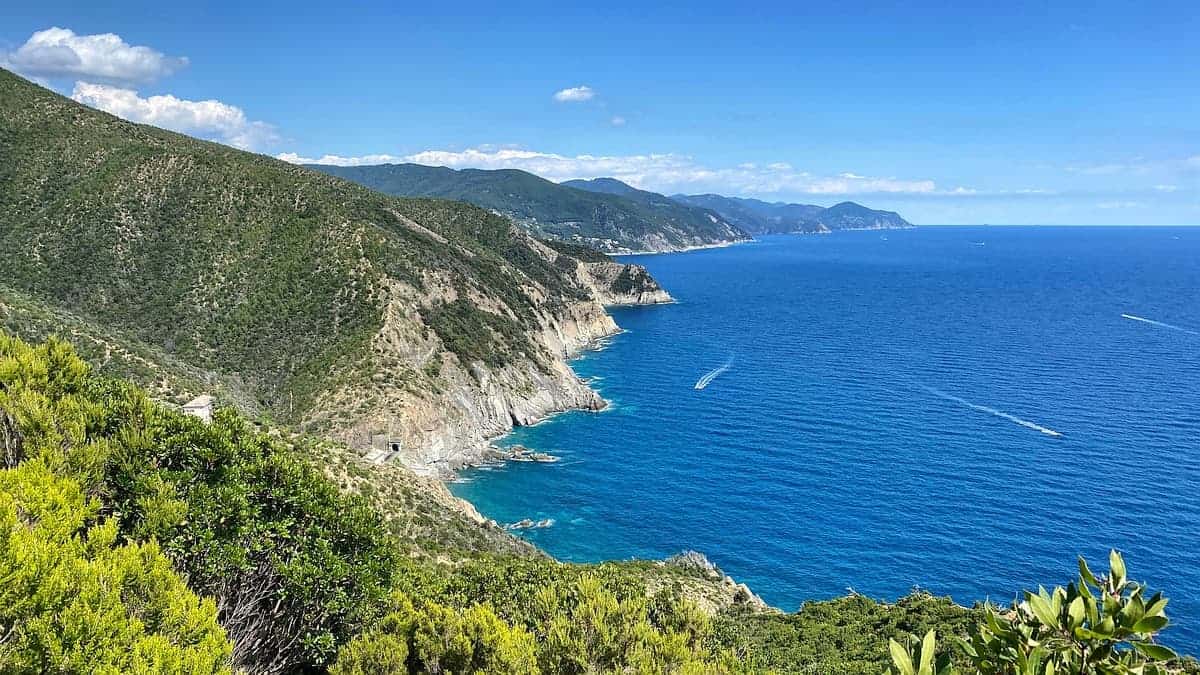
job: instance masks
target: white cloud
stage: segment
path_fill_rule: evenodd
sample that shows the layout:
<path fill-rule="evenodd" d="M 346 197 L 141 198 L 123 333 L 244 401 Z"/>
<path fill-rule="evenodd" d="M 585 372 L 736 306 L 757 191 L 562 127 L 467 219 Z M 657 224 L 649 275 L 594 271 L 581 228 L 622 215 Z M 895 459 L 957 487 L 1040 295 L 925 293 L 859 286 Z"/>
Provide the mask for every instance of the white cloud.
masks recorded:
<path fill-rule="evenodd" d="M 610 124 L 615 127 L 620 127 L 626 125 L 627 121 L 624 117 L 620 116 L 615 116 L 610 119 Z"/>
<path fill-rule="evenodd" d="M 563 89 L 557 92 L 553 96 L 554 100 L 560 102 L 585 102 L 590 100 L 595 97 L 595 92 L 589 87 L 585 85 Z"/>
<path fill-rule="evenodd" d="M 110 33 L 79 36 L 69 29 L 54 27 L 35 33 L 22 45 L 14 51 L 0 55 L 0 64 L 21 74 L 36 78 L 51 77 L 76 77 L 122 84 L 149 83 L 174 72 L 187 65 L 187 57 L 169 57 L 149 47 L 128 45 L 120 36 Z"/>
<path fill-rule="evenodd" d="M 296 153 L 279 153 L 275 158 L 295 164 L 316 164 L 338 166 L 351 166 L 374 165 L 392 163 L 402 163 L 410 161 L 404 157 L 385 154 L 377 154 L 354 157 L 346 157 L 337 155 L 327 154 L 317 158 L 304 157 Z"/>
<path fill-rule="evenodd" d="M 135 90 L 85 82 L 76 82 L 72 96 L 74 100 L 134 122 L 144 123 L 215 140 L 245 149 L 256 149 L 277 141 L 278 137 L 273 127 L 263 122 L 249 120 L 240 108 L 215 100 L 196 101 L 180 99 L 170 95 L 159 95 L 142 98 Z"/>
<path fill-rule="evenodd" d="M 1116 209 L 1122 209 L 1137 208 L 1145 206 L 1143 203 L 1134 201 L 1107 201 L 1096 204 L 1098 208 L 1107 210 Z"/>
<path fill-rule="evenodd" d="M 909 180 L 890 177 L 873 177 L 850 173 L 827 177 L 816 176 L 781 162 L 763 166 L 747 163 L 730 168 L 711 168 L 680 154 L 604 155 L 565 155 L 510 148 L 492 149 L 475 148 L 461 151 L 429 150 L 404 156 L 376 155 L 353 157 L 329 155 L 319 158 L 306 158 L 293 153 L 277 155 L 280 159 L 296 163 L 317 163 L 347 166 L 391 162 L 405 162 L 454 168 L 522 169 L 556 182 L 579 178 L 614 177 L 636 187 L 667 193 L 707 191 L 751 195 L 802 194 L 831 196 L 880 193 L 936 195 L 941 194 L 933 180 Z"/>
<path fill-rule="evenodd" d="M 1171 184 L 1159 184 L 1154 186 L 1154 189 L 1159 192 L 1170 193 L 1177 191 L 1179 189 L 1178 186 Z"/>

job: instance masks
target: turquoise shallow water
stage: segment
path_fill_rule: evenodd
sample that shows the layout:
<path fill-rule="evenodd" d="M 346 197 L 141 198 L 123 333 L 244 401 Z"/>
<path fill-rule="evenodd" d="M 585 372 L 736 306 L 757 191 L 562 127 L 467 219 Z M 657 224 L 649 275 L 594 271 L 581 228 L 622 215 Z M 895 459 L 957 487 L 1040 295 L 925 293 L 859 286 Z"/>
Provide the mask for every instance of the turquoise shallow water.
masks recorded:
<path fill-rule="evenodd" d="M 452 489 L 499 522 L 551 518 L 555 525 L 523 534 L 558 558 L 576 561 L 667 556 L 684 549 L 698 549 L 772 603 L 793 610 L 805 599 L 835 597 L 850 588 L 873 597 L 896 598 L 916 585 L 967 603 L 989 597 L 1004 602 L 1018 589 L 1070 581 L 1080 552 L 1102 566 L 1110 546 L 1125 551 L 1132 575 L 1168 591 L 1174 623 L 1166 641 L 1194 654 L 1200 647 L 1200 228 L 925 228 L 915 230 L 781 237 L 729 248 L 638 258 L 678 300 L 676 305 L 614 310 L 625 332 L 574 363 L 614 405 L 602 413 L 567 413 L 503 439 L 562 456 L 558 465 L 515 464 L 466 472 Z M 717 370 L 704 389 L 694 385 Z"/>

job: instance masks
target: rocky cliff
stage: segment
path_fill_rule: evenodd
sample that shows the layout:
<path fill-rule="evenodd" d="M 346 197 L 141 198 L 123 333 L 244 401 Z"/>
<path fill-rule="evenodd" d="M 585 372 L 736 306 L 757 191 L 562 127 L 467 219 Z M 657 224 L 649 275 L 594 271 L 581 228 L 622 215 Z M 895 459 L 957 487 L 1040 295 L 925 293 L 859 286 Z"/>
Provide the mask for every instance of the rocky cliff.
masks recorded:
<path fill-rule="evenodd" d="M 397 459 L 425 474 L 442 473 L 484 456 L 487 439 L 560 410 L 601 408 L 605 404 L 566 365 L 569 354 L 619 330 L 602 306 L 611 301 L 657 301 L 663 294 L 648 276 L 609 261 L 595 269 L 626 280 L 614 291 L 611 281 L 598 281 L 588 264 L 543 245 L 509 220 L 475 206 L 443 200 L 394 198 L 297 166 L 127 121 L 92 110 L 0 69 L 0 223 L 0 287 L 25 310 L 5 310 L 3 322 L 23 333 L 69 328 L 64 317 L 95 329 L 97 349 L 119 346 L 122 367 L 170 382 L 225 383 L 238 399 L 221 398 L 286 427 L 346 442 L 378 459 Z M 145 367 L 146 360 L 162 361 L 164 368 Z"/>
<path fill-rule="evenodd" d="M 518 426 L 536 423 L 551 413 L 573 409 L 598 410 L 605 406 L 604 400 L 577 377 L 565 360 L 594 340 L 615 334 L 620 329 L 596 299 L 582 300 L 540 315 L 540 327 L 529 335 L 545 352 L 540 358 L 528 355 L 501 366 L 465 360 L 447 349 L 438 336 L 427 333 L 420 318 L 421 309 L 439 300 L 396 283 L 389 291 L 391 296 L 383 326 L 373 338 L 372 387 L 351 384 L 333 391 L 304 423 L 354 447 L 388 449 L 389 442 L 401 443 L 400 454 L 386 458 L 403 463 L 422 475 L 447 475 L 460 468 L 489 458 L 489 440 Z"/>
<path fill-rule="evenodd" d="M 420 293 L 399 283 L 393 286 L 384 324 L 375 337 L 372 352 L 381 356 L 372 369 L 379 386 L 366 391 L 354 386 L 330 395 L 326 405 L 306 422 L 318 426 L 331 426 L 330 435 L 355 447 L 382 447 L 391 441 L 400 441 L 402 450 L 394 459 L 425 475 L 443 475 L 491 457 L 488 440 L 519 426 L 535 423 L 555 412 L 576 409 L 601 410 L 607 403 L 575 375 L 565 360 L 598 339 L 620 332 L 604 305 L 646 305 L 672 302 L 671 296 L 640 266 L 607 260 L 584 262 L 530 239 L 530 248 L 559 269 L 568 270 L 590 293 L 590 297 L 541 313 L 533 337 L 550 359 L 527 358 L 499 367 L 464 361 L 423 330 L 419 309 L 452 300 L 453 290 L 447 287 L 436 293 Z M 324 424 L 341 419 L 355 419 L 352 425 Z M 350 410 L 370 410 L 366 416 L 354 416 Z"/>
<path fill-rule="evenodd" d="M 594 291 L 601 302 L 608 306 L 661 304 L 673 302 L 673 298 L 653 278 L 644 267 L 638 265 L 600 262 L 581 264 Z"/>

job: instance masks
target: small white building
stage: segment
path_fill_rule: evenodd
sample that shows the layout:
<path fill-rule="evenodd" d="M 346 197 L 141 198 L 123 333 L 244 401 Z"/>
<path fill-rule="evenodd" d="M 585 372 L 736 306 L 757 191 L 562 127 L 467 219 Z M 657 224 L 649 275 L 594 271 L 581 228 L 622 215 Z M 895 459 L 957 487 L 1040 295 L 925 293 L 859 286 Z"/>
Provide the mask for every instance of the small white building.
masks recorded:
<path fill-rule="evenodd" d="M 200 418 L 203 422 L 208 423 L 212 420 L 214 398 L 209 395 L 202 395 L 195 398 L 183 406 L 183 410 L 184 414 Z"/>

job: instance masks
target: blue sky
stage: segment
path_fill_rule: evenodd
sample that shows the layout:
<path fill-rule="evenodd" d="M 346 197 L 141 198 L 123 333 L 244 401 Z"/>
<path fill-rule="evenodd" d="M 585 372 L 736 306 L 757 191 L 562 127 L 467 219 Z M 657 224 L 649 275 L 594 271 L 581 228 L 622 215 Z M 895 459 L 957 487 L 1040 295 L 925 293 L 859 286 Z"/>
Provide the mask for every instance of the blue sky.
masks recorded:
<path fill-rule="evenodd" d="M 0 63 L 78 100 L 123 116 L 286 158 L 348 162 L 409 161 L 453 166 L 522 167 L 556 180 L 609 175 L 661 192 L 710 192 L 824 205 L 848 199 L 898 211 L 918 223 L 1200 224 L 1200 12 L 1194 2 L 1114 3 L 903 3 L 894 4 L 704 3 L 565 7 L 560 3 L 288 3 L 60 3 L 50 0 L 5 8 L 0 26 Z"/>

